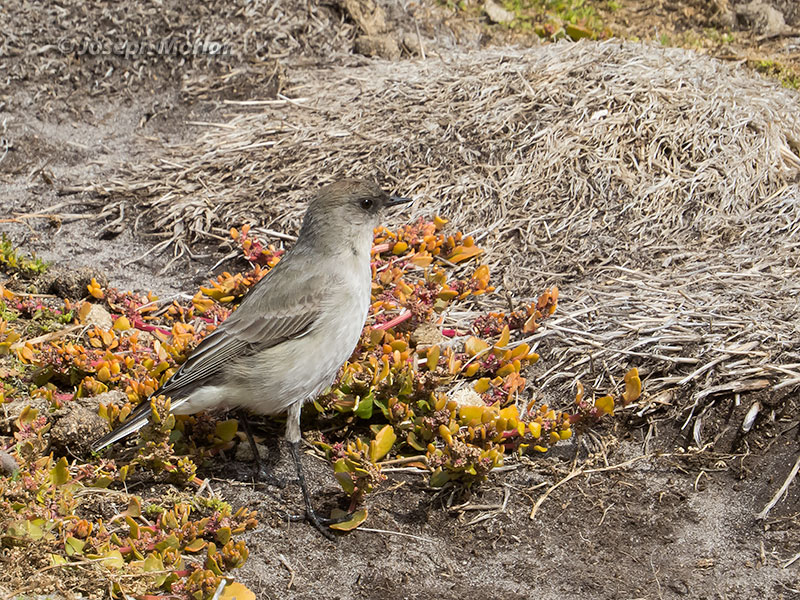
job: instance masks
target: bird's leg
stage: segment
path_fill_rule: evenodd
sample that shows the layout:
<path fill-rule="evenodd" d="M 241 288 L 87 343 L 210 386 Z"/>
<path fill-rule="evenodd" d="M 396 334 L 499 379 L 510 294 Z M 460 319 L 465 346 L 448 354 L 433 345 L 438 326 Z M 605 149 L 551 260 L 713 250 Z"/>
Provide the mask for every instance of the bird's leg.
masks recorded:
<path fill-rule="evenodd" d="M 299 442 L 290 442 L 290 447 L 295 463 L 298 475 L 298 479 L 302 492 L 305 504 L 306 518 L 315 528 L 327 538 L 331 540 L 335 539 L 333 533 L 324 525 L 334 521 L 318 516 L 313 508 L 302 468 L 299 450 Z"/>
<path fill-rule="evenodd" d="M 254 481 L 261 482 L 280 487 L 285 487 L 285 482 L 277 478 L 268 472 L 262 465 L 259 451 L 251 430 L 246 411 L 240 408 L 237 412 L 237 417 L 246 435 L 253 457 L 253 461 Z"/>
<path fill-rule="evenodd" d="M 289 408 L 287 417 L 286 436 L 295 464 L 298 477 L 298 481 L 303 495 L 306 512 L 306 519 L 319 531 L 327 538 L 331 540 L 335 539 L 333 533 L 323 525 L 332 523 L 335 521 L 318 516 L 313 508 L 304 475 L 299 448 L 300 440 L 301 436 L 300 431 L 300 412 L 302 407 L 302 403 L 296 403 Z"/>

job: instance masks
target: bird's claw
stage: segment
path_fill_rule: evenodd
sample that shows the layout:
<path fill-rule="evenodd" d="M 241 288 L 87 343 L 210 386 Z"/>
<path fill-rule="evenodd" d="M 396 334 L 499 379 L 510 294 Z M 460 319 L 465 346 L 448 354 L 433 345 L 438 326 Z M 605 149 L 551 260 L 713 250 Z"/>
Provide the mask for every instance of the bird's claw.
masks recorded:
<path fill-rule="evenodd" d="M 318 516 L 315 511 L 306 511 L 305 518 L 325 537 L 331 541 L 335 541 L 336 537 L 332 531 L 327 526 L 335 523 L 338 521 Z"/>
<path fill-rule="evenodd" d="M 310 523 L 329 540 L 334 541 L 338 538 L 329 528 L 329 526 L 342 522 L 347 519 L 349 515 L 337 518 L 329 518 L 320 516 L 315 511 L 307 512 L 299 515 L 287 513 L 285 517 L 287 521 L 296 523 L 297 522 L 307 521 Z"/>

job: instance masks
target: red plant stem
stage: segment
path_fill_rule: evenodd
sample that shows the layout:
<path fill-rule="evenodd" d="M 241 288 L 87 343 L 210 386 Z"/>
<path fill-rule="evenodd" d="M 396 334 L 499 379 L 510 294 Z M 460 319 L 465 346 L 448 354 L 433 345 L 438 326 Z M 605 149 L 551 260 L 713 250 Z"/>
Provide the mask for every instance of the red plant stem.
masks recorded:
<path fill-rule="evenodd" d="M 385 323 L 373 326 L 373 329 L 380 330 L 386 330 L 396 326 L 402 323 L 411 318 L 412 314 L 411 310 L 406 310 L 389 321 L 385 322 Z"/>
<path fill-rule="evenodd" d="M 388 251 L 391 247 L 389 243 L 381 243 L 383 244 L 379 244 L 372 247 L 372 253 L 375 254 L 379 254 L 382 252 Z"/>
<path fill-rule="evenodd" d="M 168 336 L 171 335 L 171 331 L 158 327 L 151 325 L 145 324 L 142 320 L 135 319 L 132 324 L 134 328 L 147 332 L 159 331 L 161 333 Z"/>

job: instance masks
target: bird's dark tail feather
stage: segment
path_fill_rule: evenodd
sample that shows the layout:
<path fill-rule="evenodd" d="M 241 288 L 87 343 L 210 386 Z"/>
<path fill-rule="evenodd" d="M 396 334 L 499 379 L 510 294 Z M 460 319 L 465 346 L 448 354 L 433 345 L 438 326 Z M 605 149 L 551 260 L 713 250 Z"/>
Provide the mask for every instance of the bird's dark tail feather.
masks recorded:
<path fill-rule="evenodd" d="M 137 406 L 121 426 L 93 442 L 91 448 L 93 452 L 97 452 L 139 430 L 148 423 L 151 409 L 149 398 Z M 185 401 L 185 399 L 176 402 L 170 407 L 174 409 Z"/>

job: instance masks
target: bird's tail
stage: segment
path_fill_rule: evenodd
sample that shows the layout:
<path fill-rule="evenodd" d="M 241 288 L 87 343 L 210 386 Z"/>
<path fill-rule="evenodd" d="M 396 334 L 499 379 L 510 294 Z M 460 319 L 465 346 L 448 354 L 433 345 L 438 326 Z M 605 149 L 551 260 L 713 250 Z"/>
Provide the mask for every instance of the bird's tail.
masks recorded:
<path fill-rule="evenodd" d="M 94 441 L 91 446 L 92 452 L 97 452 L 139 430 L 148 423 L 151 409 L 149 398 L 138 405 L 123 424 L 102 437 Z M 186 399 L 181 399 L 171 405 L 171 410 L 184 403 Z"/>

